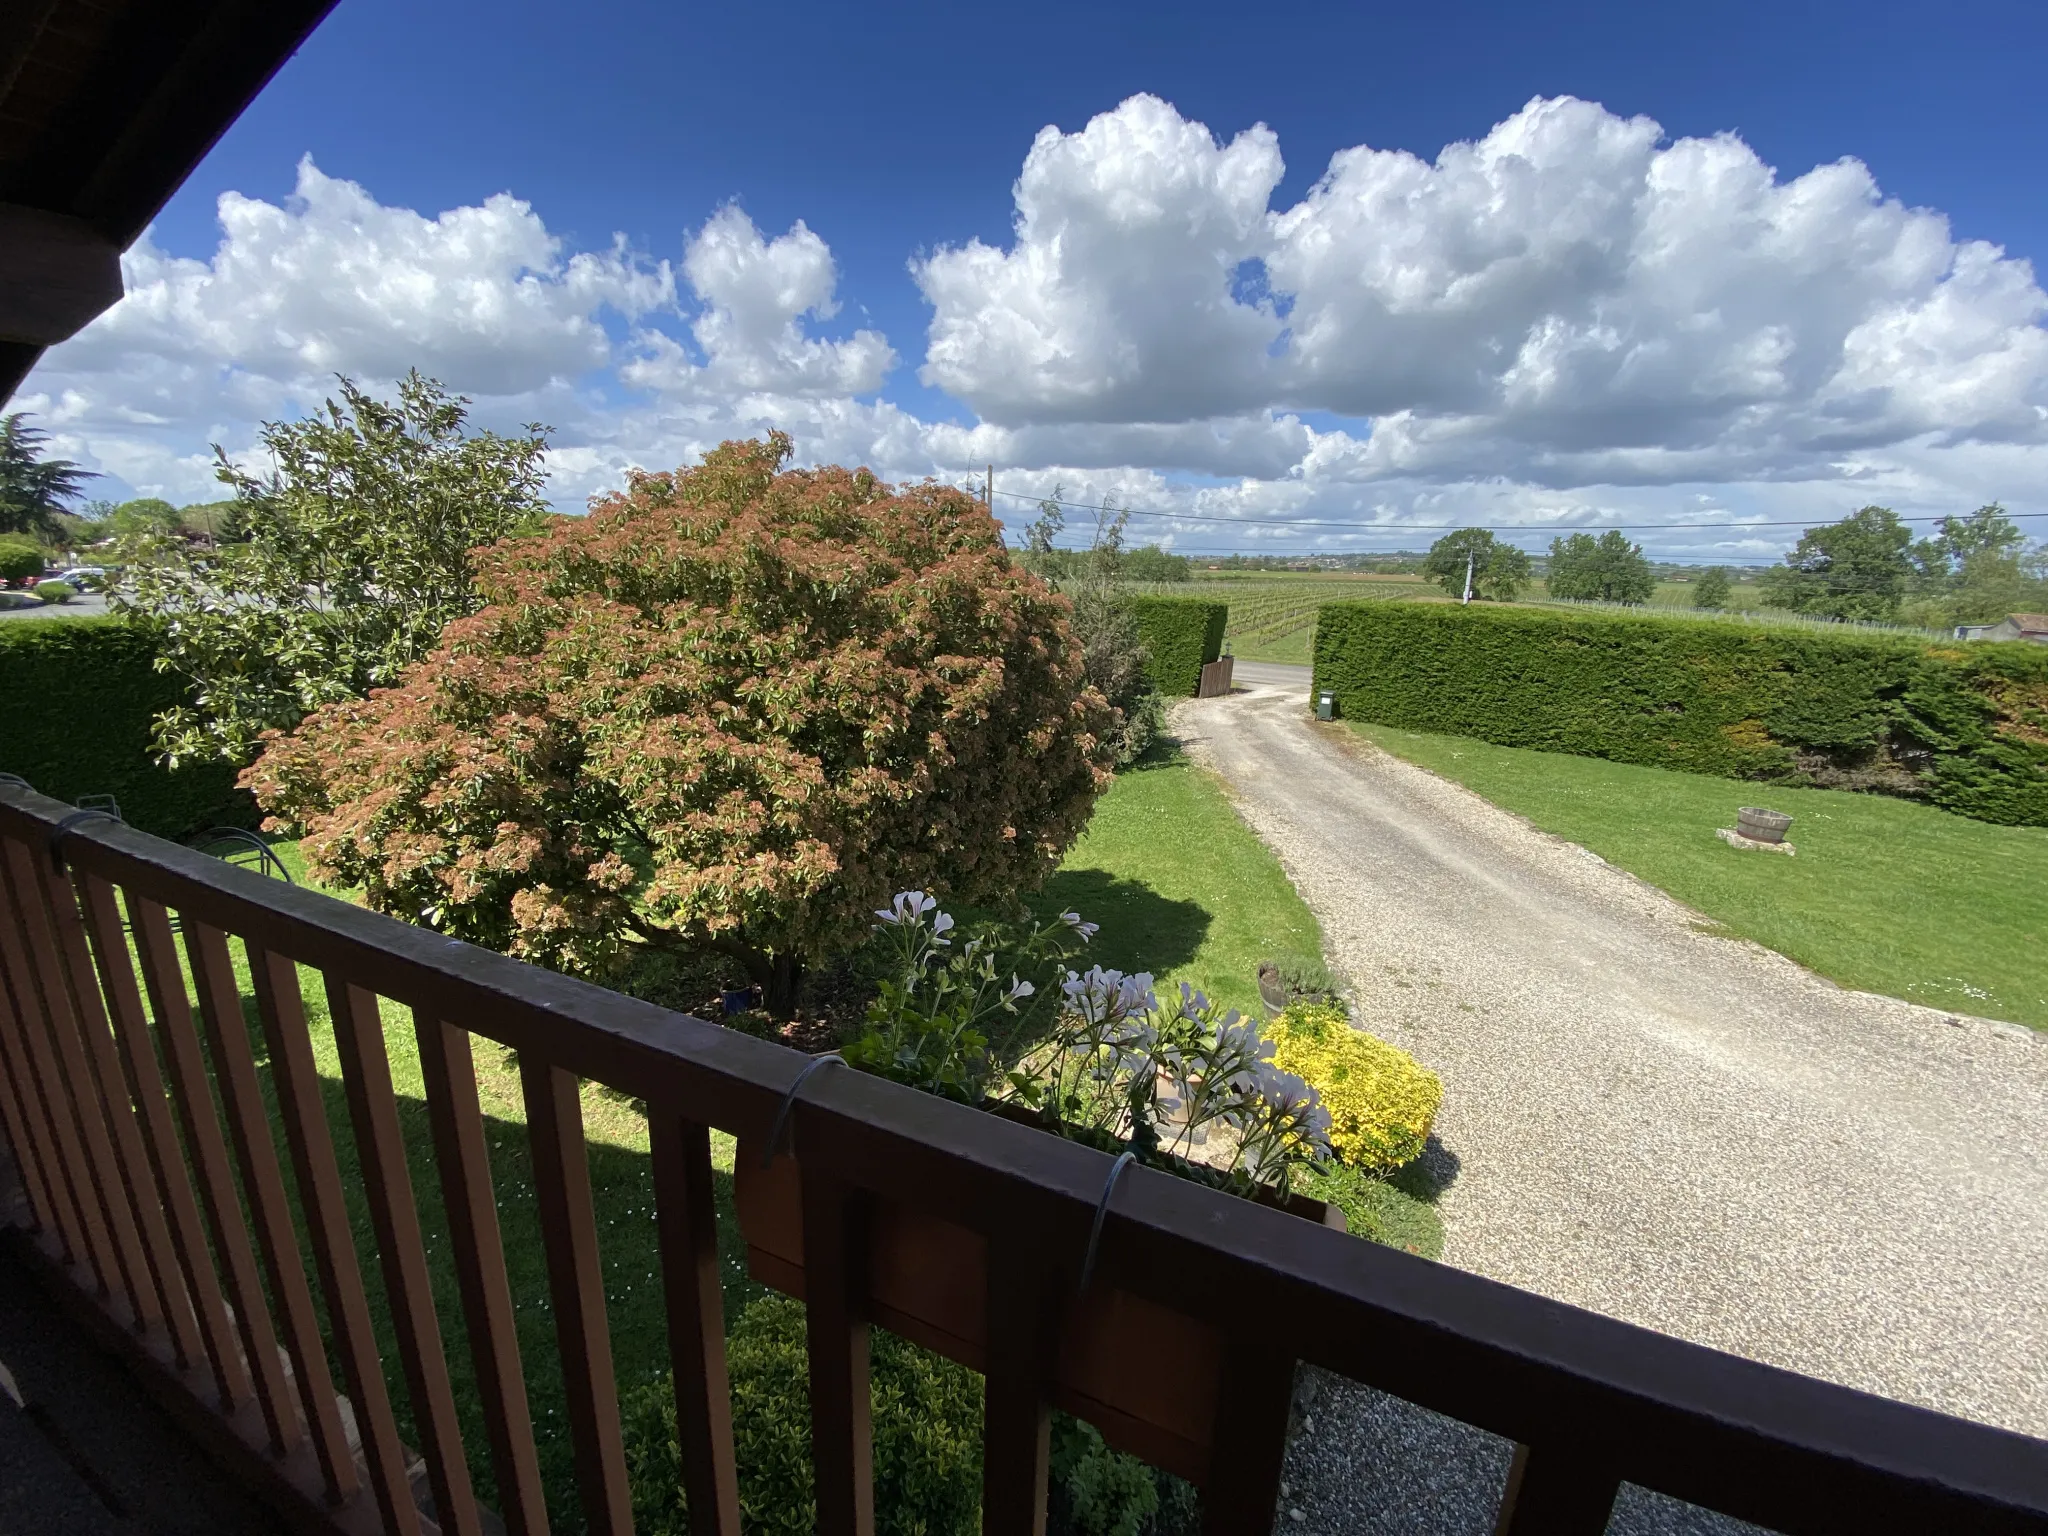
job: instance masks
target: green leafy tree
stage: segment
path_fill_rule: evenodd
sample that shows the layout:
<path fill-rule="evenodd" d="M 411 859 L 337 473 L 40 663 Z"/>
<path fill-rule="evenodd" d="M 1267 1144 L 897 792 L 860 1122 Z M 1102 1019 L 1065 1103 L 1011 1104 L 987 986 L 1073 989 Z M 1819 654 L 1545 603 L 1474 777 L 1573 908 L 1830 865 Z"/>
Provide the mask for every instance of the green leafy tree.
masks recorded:
<path fill-rule="evenodd" d="M 1724 568 L 1715 566 L 1706 568 L 1697 575 L 1692 587 L 1691 600 L 1693 607 L 1709 611 L 1719 611 L 1727 606 L 1732 591 Z"/>
<path fill-rule="evenodd" d="M 1847 620 L 1882 621 L 1896 618 L 1915 566 L 1908 553 L 1913 541 L 1909 530 L 1890 509 L 1870 505 L 1836 523 L 1808 529 L 1781 564 L 1767 569 L 1759 585 L 1763 604 L 1802 613 Z"/>
<path fill-rule="evenodd" d="M 0 582 L 22 582 L 41 575 L 45 568 L 46 562 L 44 548 L 33 540 L 17 536 L 0 537 Z"/>
<path fill-rule="evenodd" d="M 1486 530 L 1470 529 L 1448 533 L 1432 544 L 1424 563 L 1423 574 L 1453 597 L 1462 597 L 1469 583 L 1476 592 L 1481 573 L 1496 547 L 1494 536 Z"/>
<path fill-rule="evenodd" d="M 513 438 L 468 428 L 464 400 L 414 372 L 400 384 L 397 402 L 376 400 L 343 378 L 338 401 L 302 421 L 265 423 L 261 437 L 276 468 L 262 478 L 243 471 L 216 448 L 219 477 L 235 488 L 234 517 L 243 541 L 215 548 L 185 539 L 173 524 L 121 540 L 116 605 L 157 629 L 164 668 L 190 679 L 195 702 L 160 716 L 155 741 L 168 762 L 215 757 L 246 763 L 266 730 L 289 729 L 313 710 L 396 683 L 407 666 L 438 643 L 445 625 L 478 609 L 472 550 L 544 522 L 544 427 Z"/>
<path fill-rule="evenodd" d="M 106 530 L 116 537 L 137 538 L 178 532 L 179 512 L 171 503 L 159 498 L 138 498 L 117 505 L 106 515 Z"/>
<path fill-rule="evenodd" d="M 1171 553 L 1153 544 L 1129 550 L 1123 554 L 1123 575 L 1126 580 L 1137 582 L 1177 583 L 1190 581 L 1192 577 L 1191 563 L 1188 557 Z"/>
<path fill-rule="evenodd" d="M 1043 558 L 1056 552 L 1056 539 L 1064 531 L 1063 485 L 1056 484 L 1051 496 L 1039 502 L 1039 516 L 1026 530 L 1025 552 L 1028 556 Z"/>
<path fill-rule="evenodd" d="M 1962 517 L 1944 517 L 1936 523 L 1934 534 L 1912 546 L 1911 557 L 1923 585 L 1946 589 L 1959 584 L 1972 561 L 1988 559 L 2018 559 L 2025 548 L 2025 537 L 2002 505 L 1992 502 Z"/>
<path fill-rule="evenodd" d="M 24 534 L 53 539 L 62 537 L 60 518 L 80 495 L 85 481 L 96 477 L 72 461 L 47 457 L 43 451 L 49 434 L 27 425 L 23 412 L 0 417 L 0 534 Z"/>
<path fill-rule="evenodd" d="M 371 698 L 332 703 L 268 747 L 244 777 L 280 829 L 300 830 L 319 878 L 362 889 L 371 905 L 480 944 L 585 974 L 605 975 L 654 949 L 722 949 L 764 986 L 771 1011 L 791 1005 L 805 964 L 849 952 L 896 891 L 933 888 L 968 903 L 1007 902 L 1052 872 L 1109 781 L 1111 710 L 1086 680 L 1064 602 L 1012 561 L 985 506 L 956 489 L 930 484 L 893 491 L 864 470 L 780 472 L 791 443 L 781 436 L 726 444 L 694 468 L 634 477 L 626 490 L 531 537 L 504 540 L 477 556 L 477 587 L 488 607 L 449 626 L 440 646 Z"/>
<path fill-rule="evenodd" d="M 1932 627 L 1993 622 L 2007 613 L 2027 609 L 2048 599 L 2048 590 L 2028 572 L 2029 553 L 2024 535 L 2002 506 L 1994 503 L 1979 508 L 1966 516 L 1941 518 L 1932 536 L 1916 543 L 1909 554 L 1916 569 L 1912 598 L 1901 616 Z"/>
<path fill-rule="evenodd" d="M 1551 598 L 1638 604 L 1646 603 L 1655 588 L 1655 578 L 1640 546 L 1632 543 L 1618 530 L 1607 530 L 1597 537 L 1581 531 L 1552 541 L 1546 586 Z"/>
<path fill-rule="evenodd" d="M 238 502 L 231 500 L 191 504 L 177 510 L 177 528 L 187 536 L 212 540 L 245 539 L 248 531 L 242 525 Z"/>
<path fill-rule="evenodd" d="M 1069 621 L 1082 650 L 1084 677 L 1118 713 L 1119 723 L 1108 733 L 1115 762 L 1123 767 L 1141 756 L 1164 728 L 1164 706 L 1147 668 L 1149 657 L 1129 593 L 1117 584 L 1097 581 L 1074 584 L 1066 594 L 1073 607 Z"/>
<path fill-rule="evenodd" d="M 1512 601 L 1530 580 L 1530 560 L 1520 548 L 1496 540 L 1493 534 L 1483 529 L 1461 529 L 1446 535 L 1433 544 L 1423 564 L 1423 574 L 1454 597 L 1461 597 L 1465 591 L 1469 564 L 1473 595 L 1499 601 Z"/>
<path fill-rule="evenodd" d="M 1125 582 L 1141 580 L 1188 580 L 1186 558 L 1170 556 L 1155 547 L 1126 552 L 1122 543 L 1130 512 L 1107 503 L 1096 509 L 1088 550 L 1058 549 L 1053 541 L 1065 529 L 1063 487 L 1056 485 L 1051 496 L 1040 503 L 1040 516 L 1027 530 L 1022 563 L 1072 602 L 1069 621 L 1082 650 L 1085 677 L 1117 712 L 1117 723 L 1109 733 L 1113 759 L 1120 767 L 1133 761 L 1149 747 L 1164 726 L 1164 707 L 1146 669 L 1148 657 Z"/>

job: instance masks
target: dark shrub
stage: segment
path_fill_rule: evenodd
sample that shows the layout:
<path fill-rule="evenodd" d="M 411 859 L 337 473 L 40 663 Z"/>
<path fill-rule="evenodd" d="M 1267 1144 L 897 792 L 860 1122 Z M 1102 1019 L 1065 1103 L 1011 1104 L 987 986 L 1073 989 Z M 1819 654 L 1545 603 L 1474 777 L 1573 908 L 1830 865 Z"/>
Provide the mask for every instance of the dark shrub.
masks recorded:
<path fill-rule="evenodd" d="M 1754 625 L 1715 620 L 1415 604 L 1326 605 L 1318 615 L 1314 687 L 1335 691 L 1340 713 L 1355 720 L 1720 776 L 1902 794 L 1990 823 L 2048 826 L 2048 648 L 2024 644 L 1937 644 L 1905 636 Z"/>
<path fill-rule="evenodd" d="M 1132 598 L 1132 608 L 1148 658 L 1148 670 L 1160 693 L 1169 698 L 1195 695 L 1202 666 L 1219 658 L 1228 617 L 1228 604 L 1191 598 Z"/>

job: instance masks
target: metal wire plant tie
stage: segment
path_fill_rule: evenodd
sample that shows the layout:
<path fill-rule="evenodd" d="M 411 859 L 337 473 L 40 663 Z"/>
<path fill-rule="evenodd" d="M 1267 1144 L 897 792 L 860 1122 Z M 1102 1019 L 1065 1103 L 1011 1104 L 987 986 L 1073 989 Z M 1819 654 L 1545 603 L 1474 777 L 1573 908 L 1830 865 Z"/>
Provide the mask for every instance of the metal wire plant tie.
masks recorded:
<path fill-rule="evenodd" d="M 1095 1209 L 1077 1289 L 1084 1294 L 1088 1289 L 1109 1204 L 1121 1176 L 1127 1167 L 1136 1160 L 1137 1153 L 1127 1150 L 1116 1158 L 1107 1176 Z"/>
<path fill-rule="evenodd" d="M 792 1080 L 784 1094 L 772 1123 L 761 1165 L 766 1170 L 779 1152 L 786 1122 L 794 1105 L 798 1091 L 806 1080 L 821 1067 L 834 1063 L 846 1065 L 843 1056 L 836 1052 L 826 1052 L 810 1059 Z"/>
<path fill-rule="evenodd" d="M 50 831 L 48 838 L 48 848 L 52 859 L 61 865 L 61 842 L 66 833 L 77 824 L 90 819 L 102 818 L 119 822 L 123 819 L 110 810 L 94 808 L 73 810 L 63 816 Z"/>

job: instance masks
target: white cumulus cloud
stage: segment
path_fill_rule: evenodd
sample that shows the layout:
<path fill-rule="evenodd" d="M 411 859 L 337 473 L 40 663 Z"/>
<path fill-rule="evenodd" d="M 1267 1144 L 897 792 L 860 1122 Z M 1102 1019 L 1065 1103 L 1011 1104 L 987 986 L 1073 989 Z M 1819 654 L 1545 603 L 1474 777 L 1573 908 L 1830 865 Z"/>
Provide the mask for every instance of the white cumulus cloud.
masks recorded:
<path fill-rule="evenodd" d="M 1328 411 L 1362 423 L 1341 454 L 1346 477 L 1508 475 L 1554 485 L 1808 476 L 1854 452 L 1923 440 L 2039 443 L 2048 433 L 2048 303 L 2029 266 L 1982 242 L 1955 241 L 1943 215 L 1884 199 L 1865 166 L 1847 160 L 1783 181 L 1735 136 L 1665 141 L 1658 124 L 1571 99 L 1537 100 L 1478 140 L 1450 145 L 1432 163 L 1402 151 L 1346 148 L 1298 204 L 1268 207 L 1283 170 L 1275 137 L 1255 127 L 1225 145 L 1157 98 L 1137 96 L 1074 133 L 1041 132 L 1018 179 L 1013 243 L 942 249 L 913 270 L 934 311 L 924 375 L 998 423 L 1175 422 L 1233 412 Z"/>
<path fill-rule="evenodd" d="M 1002 490 L 1124 501 L 1140 510 L 1133 534 L 1204 548 L 1415 547 L 1441 526 L 1484 521 L 1546 530 L 1627 521 L 1700 525 L 1646 536 L 1653 550 L 1726 559 L 1765 558 L 1791 534 L 1708 529 L 1733 517 L 1821 520 L 1872 500 L 1942 514 L 2000 497 L 2019 510 L 2048 510 L 2048 303 L 2029 263 L 1954 233 L 1942 214 L 1890 200 L 1853 159 L 1783 176 L 1734 135 L 1668 140 L 1656 123 L 1571 99 L 1542 100 L 1430 159 L 1365 145 L 1338 151 L 1303 197 L 1278 207 L 1282 146 L 1263 125 L 1223 139 L 1154 96 L 1135 96 L 1076 130 L 1042 129 L 1017 172 L 1009 238 L 938 247 L 908 263 L 931 318 L 918 378 L 964 405 L 960 420 L 928 419 L 884 393 L 906 375 L 882 330 L 845 322 L 841 272 L 829 243 L 804 222 L 766 233 L 737 205 L 673 212 L 681 258 L 659 260 L 626 239 L 575 250 L 512 192 L 428 216 L 302 162 L 290 198 L 220 197 L 218 246 L 202 260 L 141 241 L 125 260 L 128 297 L 45 359 L 11 407 L 34 412 L 61 452 L 111 476 L 104 488 L 194 500 L 217 494 L 207 444 L 246 454 L 262 421 L 312 407 L 344 372 L 377 389 L 414 366 L 469 396 L 486 424 L 552 421 L 551 492 L 563 507 L 616 486 L 628 468 L 684 464 L 723 439 L 785 429 L 805 461 L 865 463 L 888 477 L 965 479 L 993 463 Z"/>

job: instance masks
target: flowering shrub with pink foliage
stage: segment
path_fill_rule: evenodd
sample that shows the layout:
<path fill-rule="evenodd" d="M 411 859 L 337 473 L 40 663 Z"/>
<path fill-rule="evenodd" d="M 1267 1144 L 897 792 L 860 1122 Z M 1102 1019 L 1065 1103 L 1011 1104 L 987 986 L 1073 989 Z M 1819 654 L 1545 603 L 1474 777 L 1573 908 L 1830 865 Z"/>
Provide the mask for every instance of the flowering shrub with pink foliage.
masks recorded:
<path fill-rule="evenodd" d="M 1013 563 L 987 510 L 959 491 L 931 484 L 891 489 L 864 470 L 783 471 L 789 439 L 763 441 L 729 443 L 675 474 L 640 474 L 589 514 L 477 552 L 482 612 L 448 625 L 438 649 L 409 668 L 398 686 L 325 708 L 268 744 L 244 777 L 280 829 L 300 832 L 317 878 L 363 889 L 371 905 L 456 936 L 562 968 L 601 975 L 635 944 L 712 943 L 728 949 L 784 1001 L 801 966 L 856 946 L 891 892 L 930 888 L 967 903 L 993 903 L 1040 884 L 1078 833 L 1107 779 L 1112 711 L 1085 682 L 1063 601 Z"/>

